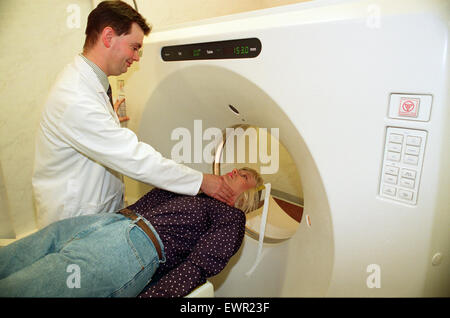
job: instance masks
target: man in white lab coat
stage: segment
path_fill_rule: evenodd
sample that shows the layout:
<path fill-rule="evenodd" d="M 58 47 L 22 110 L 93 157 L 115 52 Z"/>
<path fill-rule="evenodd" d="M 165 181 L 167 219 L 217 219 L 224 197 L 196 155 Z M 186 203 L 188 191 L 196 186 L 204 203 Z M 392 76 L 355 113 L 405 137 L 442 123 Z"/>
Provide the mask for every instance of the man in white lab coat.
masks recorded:
<path fill-rule="evenodd" d="M 148 35 L 150 28 L 143 17 L 127 4 L 120 1 L 104 1 L 89 14 L 86 30 L 86 39 L 82 54 L 76 56 L 73 62 L 64 69 L 50 93 L 40 123 L 36 141 L 35 163 L 32 181 L 37 211 L 39 228 L 61 219 L 86 214 L 119 211 L 123 206 L 123 198 L 124 188 L 122 174 L 166 190 L 182 194 L 195 195 L 201 190 L 207 194 L 227 203 L 231 200 L 232 191 L 218 176 L 204 174 L 165 158 L 149 145 L 139 141 L 133 131 L 121 127 L 119 119 L 113 107 L 107 76 L 116 76 L 126 72 L 132 63 L 139 60 L 139 50 L 142 45 L 144 35 Z"/>

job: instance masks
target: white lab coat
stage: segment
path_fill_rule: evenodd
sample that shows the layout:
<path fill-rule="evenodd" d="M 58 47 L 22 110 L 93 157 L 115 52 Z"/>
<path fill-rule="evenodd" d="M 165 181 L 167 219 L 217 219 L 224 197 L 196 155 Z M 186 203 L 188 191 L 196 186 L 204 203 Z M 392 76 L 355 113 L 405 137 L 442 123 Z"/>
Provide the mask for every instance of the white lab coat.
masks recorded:
<path fill-rule="evenodd" d="M 130 129 L 122 128 L 105 91 L 93 70 L 80 56 L 76 56 L 74 61 L 63 70 L 49 95 L 37 134 L 35 160 L 32 181 L 38 219 L 38 227 L 41 228 L 55 221 L 73 216 L 116 211 L 122 208 L 124 188 L 121 173 L 132 178 L 173 192 L 190 195 L 197 195 L 203 178 L 202 173 L 165 158 L 149 145 L 138 141 L 137 137 Z"/>

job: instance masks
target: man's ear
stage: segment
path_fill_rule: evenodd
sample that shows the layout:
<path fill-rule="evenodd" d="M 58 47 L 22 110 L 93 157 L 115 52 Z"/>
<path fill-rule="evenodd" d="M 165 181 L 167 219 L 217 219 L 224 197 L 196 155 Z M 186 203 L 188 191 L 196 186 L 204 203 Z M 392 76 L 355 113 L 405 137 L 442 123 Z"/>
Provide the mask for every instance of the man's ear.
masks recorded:
<path fill-rule="evenodd" d="M 114 29 L 108 26 L 109 27 L 105 27 L 102 32 L 101 37 L 102 42 L 106 48 L 110 48 L 112 44 L 112 40 L 115 35 L 116 35 Z"/>

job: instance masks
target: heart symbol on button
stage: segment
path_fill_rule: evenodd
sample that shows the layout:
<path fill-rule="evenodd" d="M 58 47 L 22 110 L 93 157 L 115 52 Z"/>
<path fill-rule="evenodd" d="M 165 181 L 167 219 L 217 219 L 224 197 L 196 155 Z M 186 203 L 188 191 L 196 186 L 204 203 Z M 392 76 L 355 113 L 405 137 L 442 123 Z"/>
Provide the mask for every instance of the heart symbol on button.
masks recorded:
<path fill-rule="evenodd" d="M 402 108 L 405 112 L 409 112 L 413 110 L 415 106 L 415 105 L 412 101 L 408 100 L 403 103 Z"/>

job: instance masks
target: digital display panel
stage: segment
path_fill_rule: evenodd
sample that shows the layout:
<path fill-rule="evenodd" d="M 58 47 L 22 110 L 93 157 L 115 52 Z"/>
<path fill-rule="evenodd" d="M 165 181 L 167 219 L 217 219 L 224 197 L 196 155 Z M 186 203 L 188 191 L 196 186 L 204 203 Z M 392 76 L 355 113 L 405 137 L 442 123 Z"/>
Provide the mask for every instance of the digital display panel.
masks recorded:
<path fill-rule="evenodd" d="M 189 44 L 170 46 L 166 46 L 161 49 L 161 56 L 164 61 L 200 60 L 207 59 L 229 59 L 252 58 L 256 57 L 260 54 L 262 46 L 260 40 L 256 38 L 250 38 L 246 39 L 241 39 L 210 42 Z"/>

